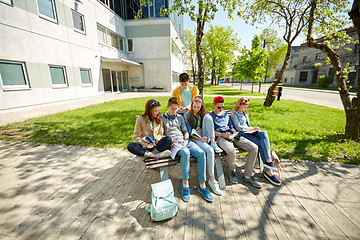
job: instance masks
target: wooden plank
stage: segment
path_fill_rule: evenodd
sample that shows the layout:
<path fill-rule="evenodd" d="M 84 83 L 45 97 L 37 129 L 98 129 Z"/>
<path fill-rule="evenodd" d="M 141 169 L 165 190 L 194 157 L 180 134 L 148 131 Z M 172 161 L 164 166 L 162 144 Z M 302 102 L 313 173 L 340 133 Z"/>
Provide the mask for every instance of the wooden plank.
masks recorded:
<path fill-rule="evenodd" d="M 219 183 L 219 185 L 221 189 L 225 189 L 226 187 L 225 177 L 224 174 L 222 165 L 221 158 L 217 157 L 215 159 L 215 167 L 216 167 L 215 169 L 217 174 L 217 178 Z"/>
<path fill-rule="evenodd" d="M 312 174 L 312 172 L 318 173 L 318 171 L 311 171 L 307 178 L 309 182 L 310 187 L 306 187 L 306 191 L 313 196 L 317 196 L 320 201 L 316 201 L 318 205 L 326 214 L 338 227 L 344 235 L 346 237 L 352 239 L 359 237 L 360 230 L 359 226 L 353 220 L 347 216 L 344 209 L 339 205 L 335 203 L 336 199 L 335 200 L 327 196 L 326 192 L 332 184 L 336 183 L 328 181 L 323 181 L 324 176 L 322 176 L 319 174 Z M 295 166 L 298 171 L 303 174 L 304 168 L 299 164 Z M 320 186 L 325 184 L 327 190 L 319 189 L 319 185 Z M 310 169 L 316 166 L 306 166 Z M 355 197 L 358 198 L 358 196 Z"/>
<path fill-rule="evenodd" d="M 108 204 L 113 203 L 112 198 L 118 190 L 120 186 L 124 184 L 128 178 L 136 179 L 134 172 L 138 172 L 137 170 L 140 166 L 138 165 L 128 164 L 118 172 L 115 177 L 108 182 L 107 186 L 103 189 L 99 189 L 100 194 L 97 195 L 91 203 L 87 205 L 85 209 L 76 217 L 71 225 L 64 233 L 60 238 L 66 239 L 70 237 L 73 238 L 92 238 L 90 234 L 84 234 L 92 223 L 96 220 L 107 206 Z"/>
<path fill-rule="evenodd" d="M 100 239 L 106 233 L 108 228 L 111 224 L 117 213 L 126 199 L 129 193 L 132 189 L 137 183 L 136 179 L 139 179 L 141 174 L 143 174 L 146 170 L 138 171 L 140 165 L 135 165 L 134 169 L 136 169 L 126 176 L 123 182 L 119 183 L 119 186 L 114 194 L 106 203 L 103 209 L 97 214 L 95 219 L 91 222 L 89 226 L 86 230 L 82 235 L 81 238 L 86 239 Z"/>
<path fill-rule="evenodd" d="M 300 173 L 295 170 L 296 164 L 289 163 L 289 168 L 287 168 L 292 170 L 284 171 L 285 177 L 283 178 L 287 178 L 289 172 L 297 175 L 292 177 L 294 184 L 287 185 L 291 193 L 295 196 L 297 196 L 297 199 L 303 207 L 304 209 L 314 221 L 321 230 L 325 234 L 327 238 L 334 239 L 343 239 L 344 235 L 340 228 L 337 225 L 318 204 L 320 202 L 324 200 L 320 198 L 319 199 L 319 195 L 313 195 L 313 188 L 306 178 L 312 173 L 307 172 L 305 173 Z"/>

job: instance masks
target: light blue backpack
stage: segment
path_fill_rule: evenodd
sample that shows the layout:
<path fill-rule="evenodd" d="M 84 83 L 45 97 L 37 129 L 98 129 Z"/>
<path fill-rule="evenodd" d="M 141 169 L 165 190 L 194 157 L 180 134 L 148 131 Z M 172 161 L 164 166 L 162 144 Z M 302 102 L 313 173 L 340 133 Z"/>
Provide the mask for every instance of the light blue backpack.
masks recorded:
<path fill-rule="evenodd" d="M 150 214 L 151 220 L 156 221 L 160 221 L 168 219 L 173 217 L 177 214 L 178 208 L 175 197 L 174 196 L 174 192 L 172 183 L 170 179 L 157 183 L 151 184 L 152 190 L 152 203 L 146 205 L 145 210 Z"/>

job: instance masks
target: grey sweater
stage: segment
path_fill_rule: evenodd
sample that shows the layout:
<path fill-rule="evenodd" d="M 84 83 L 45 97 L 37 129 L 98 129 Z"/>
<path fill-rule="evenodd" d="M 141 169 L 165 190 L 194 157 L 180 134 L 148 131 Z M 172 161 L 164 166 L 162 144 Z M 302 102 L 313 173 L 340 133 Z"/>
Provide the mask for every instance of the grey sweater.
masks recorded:
<path fill-rule="evenodd" d="M 174 118 L 170 119 L 166 112 L 162 116 L 164 131 L 164 135 L 169 136 L 174 140 L 184 140 L 184 134 L 188 132 L 183 116 L 176 114 L 175 113 Z"/>

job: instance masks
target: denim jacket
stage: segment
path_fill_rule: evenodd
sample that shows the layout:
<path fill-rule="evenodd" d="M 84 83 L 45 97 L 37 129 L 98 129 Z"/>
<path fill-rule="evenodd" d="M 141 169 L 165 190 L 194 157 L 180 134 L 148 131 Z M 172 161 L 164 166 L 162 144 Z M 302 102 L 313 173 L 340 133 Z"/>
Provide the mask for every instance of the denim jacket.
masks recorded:
<path fill-rule="evenodd" d="M 192 131 L 192 129 L 195 129 L 196 130 L 197 125 L 198 127 L 198 122 L 199 120 L 197 116 L 195 114 L 194 119 L 195 120 L 193 125 L 190 125 L 189 120 L 189 116 L 190 114 L 188 110 L 184 115 L 183 117 L 184 117 L 185 122 L 187 129 L 190 135 Z"/>
<path fill-rule="evenodd" d="M 249 118 L 247 113 L 241 112 L 237 110 L 235 111 L 233 111 L 231 115 L 231 119 L 234 127 L 237 131 L 245 132 L 249 127 L 250 129 L 249 122 Z"/>

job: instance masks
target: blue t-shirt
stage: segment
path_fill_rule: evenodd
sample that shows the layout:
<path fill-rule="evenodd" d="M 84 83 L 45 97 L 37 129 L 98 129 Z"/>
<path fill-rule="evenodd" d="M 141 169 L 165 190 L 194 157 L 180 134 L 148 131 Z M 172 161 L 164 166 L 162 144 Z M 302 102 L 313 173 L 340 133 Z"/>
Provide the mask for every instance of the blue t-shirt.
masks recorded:
<path fill-rule="evenodd" d="M 181 90 L 181 94 L 182 102 L 184 106 L 185 107 L 191 104 L 192 98 L 192 93 L 190 87 L 188 87 L 187 90 L 182 90 L 184 89 L 180 88 Z"/>
<path fill-rule="evenodd" d="M 213 119 L 214 123 L 214 130 L 221 133 L 231 132 L 231 129 L 233 129 L 233 126 L 228 113 L 223 111 L 224 112 L 221 112 L 220 116 L 216 115 L 213 111 L 210 114 L 210 115 Z"/>

